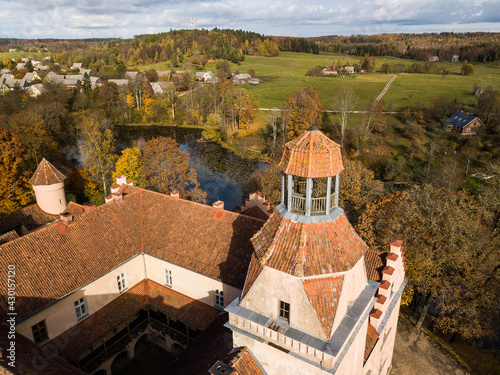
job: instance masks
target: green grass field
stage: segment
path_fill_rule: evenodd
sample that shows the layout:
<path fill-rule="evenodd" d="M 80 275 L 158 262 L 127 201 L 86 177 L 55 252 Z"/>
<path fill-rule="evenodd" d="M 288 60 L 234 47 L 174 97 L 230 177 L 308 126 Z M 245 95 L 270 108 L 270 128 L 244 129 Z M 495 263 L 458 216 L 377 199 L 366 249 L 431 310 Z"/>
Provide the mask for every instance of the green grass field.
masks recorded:
<path fill-rule="evenodd" d="M 306 71 L 318 65 L 327 66 L 340 60 L 351 64 L 360 62 L 360 57 L 335 54 L 322 54 L 318 55 L 282 52 L 279 57 L 273 58 L 249 56 L 241 65 L 232 64 L 233 72 L 237 70 L 241 73 L 245 72 L 249 69 L 253 69 L 261 80 L 260 85 L 242 85 L 247 89 L 252 92 L 263 108 L 279 108 L 289 96 L 303 87 L 309 86 L 315 90 L 326 110 L 331 108 L 333 99 L 338 89 L 344 85 L 352 86 L 359 98 L 356 108 L 361 109 L 371 100 L 375 99 L 383 89 L 393 74 L 374 73 L 362 75 L 350 75 L 343 79 L 339 77 L 306 77 Z M 445 77 L 435 74 L 399 74 L 384 97 L 387 104 L 393 102 L 393 110 L 399 110 L 407 106 L 415 107 L 421 104 L 430 104 L 436 96 L 444 94 L 456 99 L 460 103 L 466 105 L 472 105 L 474 100 L 473 89 L 475 83 L 481 83 L 483 87 L 492 86 L 496 89 L 500 90 L 500 64 L 475 64 L 475 73 L 469 76 L 460 75 L 461 63 L 437 63 L 437 67 L 444 67 L 451 73 Z M 377 71 L 383 63 L 402 63 L 406 65 L 423 62 L 390 57 L 377 57 Z M 215 70 L 216 63 L 212 62 L 206 65 L 206 70 Z"/>
<path fill-rule="evenodd" d="M 40 56 L 42 55 L 37 53 L 31 52 L 0 52 L 0 60 L 2 60 L 6 57 L 15 59 L 19 57 L 28 57 L 36 55 L 40 55 Z"/>

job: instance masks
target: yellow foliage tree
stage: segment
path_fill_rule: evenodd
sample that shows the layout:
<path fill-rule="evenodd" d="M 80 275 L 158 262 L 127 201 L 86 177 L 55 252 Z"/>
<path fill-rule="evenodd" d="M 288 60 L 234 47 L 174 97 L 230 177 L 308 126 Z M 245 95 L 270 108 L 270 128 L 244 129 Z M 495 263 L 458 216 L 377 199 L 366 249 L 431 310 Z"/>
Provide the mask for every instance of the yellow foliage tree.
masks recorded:
<path fill-rule="evenodd" d="M 142 156 L 141 150 L 137 147 L 133 147 L 131 148 L 127 148 L 122 151 L 122 155 L 118 158 L 113 175 L 113 179 L 121 175 L 126 175 L 128 180 L 132 180 L 135 186 L 145 187 L 145 182 L 143 161 Z"/>

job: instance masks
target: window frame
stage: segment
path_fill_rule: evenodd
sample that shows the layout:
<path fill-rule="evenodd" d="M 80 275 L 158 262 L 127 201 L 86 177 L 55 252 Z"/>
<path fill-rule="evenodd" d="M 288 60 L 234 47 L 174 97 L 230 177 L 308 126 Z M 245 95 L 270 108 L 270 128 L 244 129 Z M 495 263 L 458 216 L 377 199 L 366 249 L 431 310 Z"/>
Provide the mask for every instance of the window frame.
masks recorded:
<path fill-rule="evenodd" d="M 126 279 L 125 272 L 121 272 L 117 277 L 117 279 L 118 289 L 120 293 L 124 292 L 127 288 L 127 284 Z"/>
<path fill-rule="evenodd" d="M 279 303 L 279 308 L 278 315 L 279 319 L 280 319 L 289 323 L 290 323 L 290 303 L 280 300 Z"/>
<path fill-rule="evenodd" d="M 223 309 L 224 307 L 224 294 L 223 290 L 216 289 L 215 292 L 215 301 L 214 305 L 215 307 Z"/>
<path fill-rule="evenodd" d="M 172 282 L 172 273 L 170 269 L 165 269 L 165 274 L 166 280 L 165 285 L 170 288 L 172 288 L 173 283 Z"/>
<path fill-rule="evenodd" d="M 74 306 L 77 319 L 79 321 L 88 316 L 88 310 L 86 306 L 86 303 L 85 296 L 82 297 L 74 302 Z"/>
<path fill-rule="evenodd" d="M 33 338 L 36 344 L 41 344 L 49 340 L 49 338 L 45 321 L 45 319 L 44 319 L 31 327 L 32 331 Z M 37 336 L 41 337 L 39 338 L 41 339 L 37 340 Z"/>

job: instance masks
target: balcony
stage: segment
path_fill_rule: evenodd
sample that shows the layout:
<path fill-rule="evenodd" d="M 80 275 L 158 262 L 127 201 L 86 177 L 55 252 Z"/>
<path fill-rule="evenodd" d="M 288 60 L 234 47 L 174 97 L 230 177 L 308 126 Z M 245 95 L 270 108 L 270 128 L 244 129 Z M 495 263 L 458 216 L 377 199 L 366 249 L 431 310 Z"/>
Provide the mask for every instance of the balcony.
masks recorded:
<path fill-rule="evenodd" d="M 291 210 L 300 213 L 306 213 L 306 198 L 303 194 L 292 192 L 292 203 Z M 312 197 L 311 200 L 311 214 L 325 214 L 327 206 L 327 197 Z M 334 193 L 330 195 L 330 209 L 334 208 L 335 197 Z"/>

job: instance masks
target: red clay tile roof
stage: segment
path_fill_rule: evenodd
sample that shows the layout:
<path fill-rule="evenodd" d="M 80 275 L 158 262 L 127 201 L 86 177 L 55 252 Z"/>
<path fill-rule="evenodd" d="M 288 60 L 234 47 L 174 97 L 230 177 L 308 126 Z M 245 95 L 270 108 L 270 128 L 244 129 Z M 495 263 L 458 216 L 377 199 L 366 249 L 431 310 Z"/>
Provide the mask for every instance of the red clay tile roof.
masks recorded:
<path fill-rule="evenodd" d="M 263 220 L 265 221 L 269 218 L 267 214 L 262 211 L 258 206 L 254 206 L 249 209 L 240 213 L 243 215 L 248 216 Z"/>
<path fill-rule="evenodd" d="M 379 282 L 382 278 L 381 272 L 385 265 L 385 259 L 388 253 L 379 251 L 372 249 L 368 249 L 365 255 L 365 263 L 366 271 L 368 279 Z"/>
<path fill-rule="evenodd" d="M 232 331 L 224 326 L 228 319 L 228 314 L 222 311 L 217 319 L 188 346 L 168 369 L 168 374 L 197 375 L 207 375 L 210 368 L 215 362 L 226 355 L 233 347 Z"/>
<path fill-rule="evenodd" d="M 8 339 L 9 326 L 5 323 L 0 323 L 0 347 L 4 349 L 2 355 L 4 361 L 0 361 L 0 374 L 47 375 L 84 375 L 85 373 L 79 370 L 68 363 L 58 356 L 54 356 L 53 352 L 46 351 L 30 340 L 18 333 L 16 335 L 15 344 L 16 352 L 16 368 L 8 367 L 7 352 L 11 340 Z"/>
<path fill-rule="evenodd" d="M 0 246 L 0 266 L 7 270 L 8 264 L 16 264 L 17 297 L 16 304 L 19 319 L 24 318 L 65 295 L 98 278 L 113 268 L 143 251 L 149 254 L 242 289 L 253 249 L 250 239 L 262 226 L 262 221 L 227 211 L 222 221 L 214 220 L 215 208 L 141 189 L 124 196 L 124 203 L 111 202 L 75 216 L 73 222 L 60 235 L 56 223 Z M 0 311 L 6 308 L 6 273 L 0 273 Z"/>
<path fill-rule="evenodd" d="M 342 214 L 333 221 L 308 224 L 299 223 L 286 218 L 282 218 L 273 240 L 261 260 L 264 265 L 298 277 L 314 276 L 346 271 L 352 268 L 367 251 L 368 247 L 351 226 L 344 214 Z M 272 225 L 274 231 L 275 223 L 270 220 L 252 239 L 253 243 L 267 242 L 267 226 Z M 261 240 L 260 236 L 265 236 L 265 240 Z M 277 212 L 275 216 L 281 216 Z"/>
<path fill-rule="evenodd" d="M 364 355 L 364 363 L 365 363 L 372 351 L 375 346 L 379 336 L 374 326 L 369 323 L 368 324 L 367 335 L 366 339 Z"/>
<path fill-rule="evenodd" d="M 51 215 L 41 210 L 37 204 L 34 204 L 15 211 L 7 215 L 0 218 L 0 233 L 4 233 L 23 226 L 29 231 L 33 230 L 57 219 L 60 215 Z"/>
<path fill-rule="evenodd" d="M 108 332 L 123 321 L 146 305 L 146 299 L 145 288 L 146 280 L 140 282 L 113 300 L 95 313 L 87 317 L 71 328 L 43 345 L 44 347 L 51 348 L 55 346 L 59 349 L 58 355 L 67 360 L 69 360 L 93 342 Z"/>
<path fill-rule="evenodd" d="M 204 329 L 212 323 L 218 316 L 219 310 L 206 304 L 174 291 L 150 280 L 143 280 L 120 295 L 98 311 L 44 345 L 52 347 L 54 343 L 58 348 L 62 348 L 58 355 L 68 360 L 84 349 L 90 344 L 104 335 L 117 325 L 148 304 L 192 326 Z M 68 338 L 78 337 L 78 340 Z"/>
<path fill-rule="evenodd" d="M 40 163 L 31 179 L 30 180 L 30 184 L 34 186 L 46 185 L 50 185 L 62 182 L 67 178 L 60 172 L 49 162 L 44 158 Z"/>
<path fill-rule="evenodd" d="M 219 372 L 217 368 L 211 367 L 215 370 L 210 372 L 210 374 L 217 375 L 225 374 L 230 375 L 263 375 L 263 373 L 259 367 L 255 362 L 247 347 L 240 347 L 232 349 L 224 358 L 222 358 L 215 366 L 219 363 L 226 364 L 229 368 L 225 367 Z"/>
<path fill-rule="evenodd" d="M 149 295 L 149 304 L 172 316 L 177 318 L 192 326 L 196 327 L 203 330 L 218 316 L 219 310 L 214 307 L 193 299 L 148 279 Z"/>
<path fill-rule="evenodd" d="M 12 230 L 4 234 L 0 235 L 0 245 L 11 241 L 17 238 L 19 238 L 19 236 L 15 230 Z"/>
<path fill-rule="evenodd" d="M 300 136 L 287 143 L 280 163 L 280 167 L 286 174 L 309 178 L 314 178 L 334 176 L 340 173 L 343 169 L 341 154 L 339 145 L 327 137 L 320 130 L 308 130 Z"/>
<path fill-rule="evenodd" d="M 333 277 L 309 279 L 303 281 L 305 291 L 315 310 L 327 338 L 330 338 L 333 324 L 343 281 L 343 276 Z"/>

